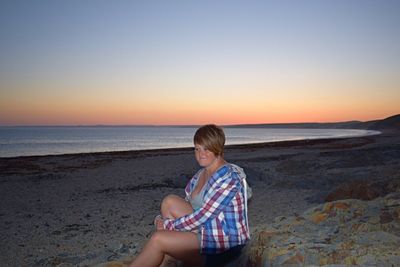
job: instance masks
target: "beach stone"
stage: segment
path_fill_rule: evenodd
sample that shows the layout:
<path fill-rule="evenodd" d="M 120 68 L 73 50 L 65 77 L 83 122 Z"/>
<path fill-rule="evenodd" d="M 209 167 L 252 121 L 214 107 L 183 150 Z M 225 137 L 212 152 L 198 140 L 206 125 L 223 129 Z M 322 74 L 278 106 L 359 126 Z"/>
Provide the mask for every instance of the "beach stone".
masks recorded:
<path fill-rule="evenodd" d="M 392 193 L 400 192 L 400 179 L 390 179 L 387 180 L 372 182 L 355 181 L 344 183 L 340 185 L 332 191 L 326 196 L 325 201 L 329 202 L 338 200 L 347 199 L 353 199 L 370 200 L 374 199 L 378 197 L 382 197 Z"/>
<path fill-rule="evenodd" d="M 328 202 L 344 199 L 354 199 L 371 200 L 379 197 L 380 193 L 378 189 L 365 182 L 359 182 L 355 181 L 355 182 L 346 183 L 339 186 L 333 191 L 329 193 L 325 200 Z"/>
<path fill-rule="evenodd" d="M 385 205 L 389 207 L 392 206 L 400 206 L 400 193 L 391 193 L 393 194 L 389 194 L 385 199 Z"/>
<path fill-rule="evenodd" d="M 272 223 L 255 230 L 248 249 L 242 257 L 242 262 L 247 262 L 249 266 L 372 266 L 400 266 L 400 222 L 399 217 L 400 207 L 394 204 L 393 200 L 400 199 L 400 192 L 369 201 L 350 199 L 325 203 L 309 209 L 299 216 L 278 218 Z"/>

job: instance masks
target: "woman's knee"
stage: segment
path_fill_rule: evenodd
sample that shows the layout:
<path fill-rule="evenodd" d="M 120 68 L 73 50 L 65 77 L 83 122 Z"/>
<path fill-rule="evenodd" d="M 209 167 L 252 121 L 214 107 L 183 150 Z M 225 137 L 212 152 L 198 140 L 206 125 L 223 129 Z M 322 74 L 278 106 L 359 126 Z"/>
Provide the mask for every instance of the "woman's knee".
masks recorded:
<path fill-rule="evenodd" d="M 170 217 L 171 215 L 171 209 L 179 198 L 180 198 L 179 196 L 172 194 L 165 196 L 161 203 L 161 213 L 163 217 Z"/>
<path fill-rule="evenodd" d="M 166 237 L 164 231 L 157 231 L 153 233 L 149 241 L 149 242 L 151 246 L 159 251 L 163 252 L 163 244 Z"/>

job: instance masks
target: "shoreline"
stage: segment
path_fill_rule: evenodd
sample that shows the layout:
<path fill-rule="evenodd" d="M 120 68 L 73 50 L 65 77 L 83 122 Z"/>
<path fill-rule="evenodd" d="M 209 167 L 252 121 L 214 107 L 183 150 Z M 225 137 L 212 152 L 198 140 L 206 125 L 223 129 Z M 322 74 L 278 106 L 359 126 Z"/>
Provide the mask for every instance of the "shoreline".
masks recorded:
<path fill-rule="evenodd" d="M 169 148 L 162 148 L 146 149 L 130 150 L 110 151 L 88 152 L 67 153 L 59 154 L 32 155 L 26 155 L 7 157 L 0 157 L 0 161 L 9 159 L 30 158 L 44 157 L 71 156 L 100 155 L 110 155 L 138 153 L 162 153 L 167 152 L 186 151 L 190 151 L 194 149 L 191 147 L 173 147 Z M 300 145 L 304 142 L 305 143 L 309 143 L 314 141 L 323 140 L 333 140 L 333 141 L 342 139 L 355 138 L 359 138 L 371 136 L 380 135 L 384 133 L 382 131 L 370 130 L 365 130 L 365 131 L 374 132 L 372 133 L 362 135 L 335 137 L 308 138 L 300 139 L 288 140 L 260 142 L 237 144 L 233 144 L 225 145 L 226 150 L 227 149 L 239 147 L 262 147 L 269 146 L 270 143 L 273 148 L 275 143 L 281 144 L 285 144 L 289 145 L 297 143 Z M 359 129 L 344 129 L 347 130 L 361 130 Z"/>

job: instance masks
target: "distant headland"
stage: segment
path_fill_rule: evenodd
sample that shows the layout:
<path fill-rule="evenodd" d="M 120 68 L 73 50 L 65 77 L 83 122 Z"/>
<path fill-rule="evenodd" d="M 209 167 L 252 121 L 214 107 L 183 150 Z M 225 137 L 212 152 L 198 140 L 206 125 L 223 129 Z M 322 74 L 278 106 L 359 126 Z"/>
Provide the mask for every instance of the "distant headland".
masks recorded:
<path fill-rule="evenodd" d="M 228 125 L 224 126 L 227 127 L 260 128 L 296 128 L 333 129 L 356 129 L 379 130 L 400 130 L 400 113 L 380 120 L 374 120 L 362 122 L 363 121 L 349 121 L 343 122 L 321 123 L 284 123 L 262 124 L 248 124 Z"/>

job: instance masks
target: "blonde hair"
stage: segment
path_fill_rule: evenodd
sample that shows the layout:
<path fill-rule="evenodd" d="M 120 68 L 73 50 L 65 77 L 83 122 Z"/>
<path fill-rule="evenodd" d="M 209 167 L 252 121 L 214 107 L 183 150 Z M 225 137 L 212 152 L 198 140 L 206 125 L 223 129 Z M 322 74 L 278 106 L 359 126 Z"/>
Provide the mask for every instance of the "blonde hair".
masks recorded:
<path fill-rule="evenodd" d="M 216 125 L 212 124 L 208 124 L 201 127 L 197 130 L 194 136 L 194 144 L 198 144 L 203 146 L 207 149 L 212 152 L 217 156 L 222 156 L 224 152 L 225 139 L 225 135 L 223 129 L 220 127 Z"/>

